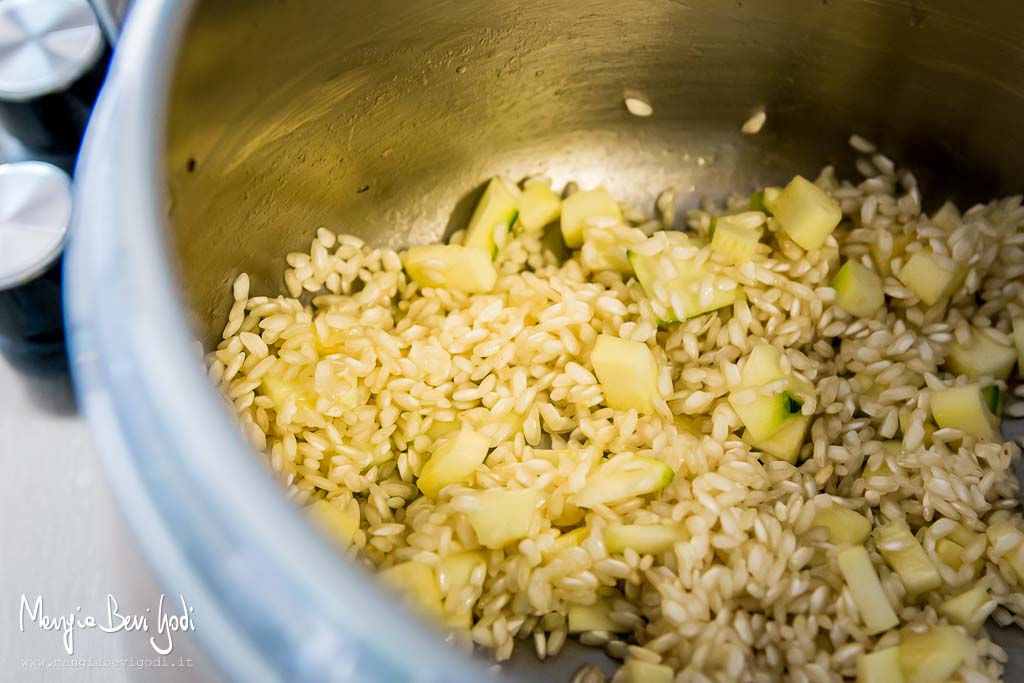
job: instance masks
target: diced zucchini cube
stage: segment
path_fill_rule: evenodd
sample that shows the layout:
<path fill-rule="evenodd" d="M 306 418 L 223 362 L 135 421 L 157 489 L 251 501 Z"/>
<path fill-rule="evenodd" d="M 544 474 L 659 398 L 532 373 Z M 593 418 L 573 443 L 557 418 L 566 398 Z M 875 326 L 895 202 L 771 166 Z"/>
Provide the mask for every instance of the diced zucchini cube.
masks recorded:
<path fill-rule="evenodd" d="M 407 598 L 413 607 L 422 614 L 432 618 L 439 619 L 443 617 L 442 596 L 433 567 L 414 561 L 407 561 L 383 570 L 377 575 L 384 584 Z"/>
<path fill-rule="evenodd" d="M 580 257 L 584 265 L 592 271 L 611 270 L 628 275 L 634 272 L 627 253 L 630 248 L 640 244 L 647 239 L 647 235 L 638 229 L 622 225 L 599 225 L 585 224 L 584 229 L 584 242 L 581 248 Z"/>
<path fill-rule="evenodd" d="M 978 584 L 970 589 L 941 603 L 938 609 L 939 613 L 953 623 L 962 626 L 967 629 L 969 633 L 974 633 L 980 628 L 992 610 L 985 608 L 990 602 L 988 590 L 984 585 Z"/>
<path fill-rule="evenodd" d="M 461 429 L 462 424 L 461 420 L 457 419 L 450 421 L 434 420 L 427 429 L 425 433 L 431 441 L 435 441 Z"/>
<path fill-rule="evenodd" d="M 561 534 L 555 538 L 551 547 L 547 552 L 547 556 L 553 556 L 570 548 L 577 547 L 590 536 L 591 530 L 589 526 L 582 526 Z"/>
<path fill-rule="evenodd" d="M 889 647 L 866 654 L 861 655 L 857 662 L 857 674 L 856 683 L 903 683 L 903 678 L 898 647 Z"/>
<path fill-rule="evenodd" d="M 908 634 L 903 637 L 899 646 L 901 668 L 905 683 L 945 683 L 954 675 L 973 646 L 954 626 L 937 626 L 931 632 L 919 634 Z"/>
<path fill-rule="evenodd" d="M 986 385 L 982 390 L 982 396 L 989 411 L 998 419 L 1002 413 L 1002 393 L 998 385 Z"/>
<path fill-rule="evenodd" d="M 876 635 L 897 626 L 899 622 L 897 615 L 888 601 L 866 549 L 862 546 L 851 546 L 841 551 L 838 556 L 838 565 L 863 622 L 867 635 Z"/>
<path fill-rule="evenodd" d="M 673 470 L 667 465 L 652 458 L 630 454 L 621 454 L 601 463 L 588 477 L 583 487 L 575 496 L 575 505 L 584 508 L 590 508 L 600 504 L 610 504 L 662 490 L 670 484 L 674 476 Z"/>
<path fill-rule="evenodd" d="M 430 498 L 436 498 L 443 487 L 451 483 L 467 481 L 476 469 L 483 463 L 489 449 L 489 439 L 469 429 L 464 429 L 458 432 L 450 434 L 448 438 L 438 444 L 427 462 L 423 466 L 417 484 L 424 495 Z"/>
<path fill-rule="evenodd" d="M 539 232 L 547 225 L 558 219 L 561 213 L 561 198 L 543 181 L 535 179 L 526 182 L 518 203 L 519 208 L 518 221 L 527 232 Z"/>
<path fill-rule="evenodd" d="M 674 672 L 672 668 L 666 665 L 653 663 L 635 659 L 631 659 L 621 666 L 612 679 L 611 683 L 672 683 L 674 679 Z"/>
<path fill-rule="evenodd" d="M 602 388 L 606 404 L 613 409 L 624 411 L 634 409 L 643 414 L 653 414 L 655 410 L 655 400 L 660 397 L 658 386 L 658 365 L 650 348 L 644 343 L 600 333 L 590 357 L 591 362 Z"/>
<path fill-rule="evenodd" d="M 932 215 L 930 219 L 933 224 L 949 232 L 955 230 L 961 224 L 961 214 L 958 208 L 951 201 L 947 201 Z"/>
<path fill-rule="evenodd" d="M 723 216 L 718 219 L 710 245 L 711 250 L 726 257 L 730 262 L 738 265 L 751 260 L 760 241 L 761 235 L 761 229 L 748 227 L 744 224 L 734 220 L 729 216 Z"/>
<path fill-rule="evenodd" d="M 468 519 L 481 545 L 491 549 L 500 549 L 511 543 L 527 536 L 530 532 L 536 510 L 541 502 L 540 494 L 532 489 L 511 490 L 507 489 L 494 489 L 475 494 L 477 508 L 466 513 Z"/>
<path fill-rule="evenodd" d="M 939 588 L 943 584 L 938 571 L 923 548 L 903 521 L 895 521 L 875 529 L 875 541 L 880 553 L 887 563 L 897 573 L 910 595 L 916 595 Z M 891 549 L 891 545 L 898 545 L 900 549 Z"/>
<path fill-rule="evenodd" d="M 665 324 L 691 318 L 735 303 L 742 295 L 742 290 L 737 286 L 730 288 L 719 287 L 715 276 L 706 268 L 706 264 L 696 265 L 694 258 L 677 259 L 670 253 L 642 254 L 630 249 L 627 253 L 634 272 L 646 295 L 659 322 Z M 675 247 L 699 246 L 680 232 L 662 233 L 669 238 L 669 250 Z"/>
<path fill-rule="evenodd" d="M 873 240 L 870 245 L 869 248 L 873 261 L 879 274 L 885 277 L 893 275 L 891 260 L 904 256 L 907 245 L 911 242 L 911 236 L 901 232 L 892 235 L 892 248 L 890 253 L 886 254 L 882 252 L 881 246 L 879 240 Z"/>
<path fill-rule="evenodd" d="M 1003 548 L 1005 552 L 1001 553 L 1001 558 L 1007 561 L 1020 583 L 1024 585 L 1024 534 L 1010 523 L 1005 521 L 990 525 L 986 531 L 990 548 Z"/>
<path fill-rule="evenodd" d="M 897 276 L 902 283 L 920 297 L 926 305 L 931 306 L 948 298 L 960 284 L 962 277 L 960 273 L 946 269 L 939 262 L 932 251 L 926 247 L 913 253 L 906 261 Z"/>
<path fill-rule="evenodd" d="M 570 633 L 583 633 L 593 631 L 601 631 L 615 633 L 622 633 L 630 631 L 630 628 L 619 624 L 611 619 L 612 603 L 609 599 L 600 598 L 592 605 L 584 605 L 574 604 L 569 606 L 567 613 L 568 629 Z"/>
<path fill-rule="evenodd" d="M 607 551 L 611 553 L 621 553 L 628 549 L 632 549 L 642 555 L 656 555 L 671 549 L 675 543 L 688 540 L 690 536 L 685 527 L 679 524 L 631 524 L 611 523 L 605 528 L 604 540 Z"/>
<path fill-rule="evenodd" d="M 347 548 L 351 545 L 353 537 L 360 527 L 360 520 L 358 508 L 353 506 L 346 510 L 323 499 L 316 499 L 307 509 L 307 513 L 312 520 L 342 548 Z"/>
<path fill-rule="evenodd" d="M 1013 318 L 1012 325 L 1014 344 L 1017 350 L 1018 356 L 1018 373 L 1024 373 L 1024 317 Z"/>
<path fill-rule="evenodd" d="M 787 420 L 784 426 L 769 438 L 761 440 L 755 438 L 749 429 L 744 430 L 742 437 L 751 447 L 776 459 L 785 461 L 793 464 L 797 461 L 805 440 L 807 429 L 810 423 L 810 416 L 794 415 L 791 419 Z"/>
<path fill-rule="evenodd" d="M 834 504 L 817 511 L 814 522 L 814 526 L 821 526 L 828 529 L 830 542 L 837 544 L 862 545 L 867 539 L 871 532 L 871 522 L 862 515 L 841 505 Z"/>
<path fill-rule="evenodd" d="M 952 342 L 946 363 L 950 370 L 956 374 L 965 375 L 972 379 L 983 377 L 1002 379 L 1008 378 L 1017 359 L 1017 352 L 1015 348 L 998 342 L 981 329 L 972 326 L 970 337 L 965 345 L 956 341 Z"/>
<path fill-rule="evenodd" d="M 884 307 L 885 303 L 882 279 L 873 271 L 857 261 L 849 260 L 840 268 L 830 285 L 836 290 L 835 304 L 855 317 L 871 318 Z"/>
<path fill-rule="evenodd" d="M 463 246 L 481 249 L 493 258 L 504 244 L 518 214 L 518 204 L 521 193 L 517 186 L 507 178 L 496 176 L 489 181 L 475 209 L 468 226 Z"/>
<path fill-rule="evenodd" d="M 774 215 L 775 213 L 779 198 L 782 193 L 783 189 L 779 187 L 770 186 L 764 188 L 762 192 L 761 201 L 762 204 L 767 213 Z"/>
<path fill-rule="evenodd" d="M 781 459 L 795 459 L 801 445 L 808 420 L 801 420 L 803 402 L 798 395 L 814 393 L 812 388 L 785 374 L 781 368 L 781 352 L 771 345 L 761 344 L 753 348 L 741 369 L 741 385 L 729 394 L 729 402 L 748 430 L 750 438 L 745 440 L 763 450 L 771 449 L 773 455 Z M 784 428 L 788 428 L 785 435 L 775 443 L 768 440 L 780 433 Z M 765 390 L 769 384 L 772 391 Z M 793 426 L 802 422 L 804 426 Z"/>
<path fill-rule="evenodd" d="M 976 541 L 979 536 L 984 534 L 971 530 L 959 523 L 954 522 L 952 530 L 947 537 L 951 539 L 962 546 L 967 546 Z"/>
<path fill-rule="evenodd" d="M 796 176 L 778 196 L 773 213 L 783 229 L 790 238 L 805 250 L 819 249 L 838 225 L 842 217 L 841 208 L 829 197 L 826 192 L 813 183 L 800 176 Z"/>
<path fill-rule="evenodd" d="M 438 565 L 439 581 L 445 586 L 445 591 L 449 593 L 457 590 L 469 584 L 473 571 L 479 566 L 486 563 L 486 555 L 483 551 L 473 550 L 459 552 L 443 557 Z"/>
<path fill-rule="evenodd" d="M 403 254 L 403 264 L 409 277 L 421 287 L 449 288 L 469 293 L 481 293 L 490 291 L 496 282 L 497 274 L 493 266 L 490 252 L 479 248 L 436 244 L 432 245 L 412 247 Z"/>
<path fill-rule="evenodd" d="M 565 244 L 571 248 L 578 248 L 583 244 L 584 226 L 587 222 L 599 225 L 612 225 L 621 223 L 622 215 L 619 205 L 605 188 L 600 186 L 592 190 L 576 192 L 563 200 L 561 211 L 561 231 Z"/>
<path fill-rule="evenodd" d="M 988 409 L 980 385 L 975 383 L 933 391 L 931 398 L 931 410 L 938 427 L 958 429 L 971 436 L 992 441 L 998 440 L 999 434 L 998 420 Z"/>

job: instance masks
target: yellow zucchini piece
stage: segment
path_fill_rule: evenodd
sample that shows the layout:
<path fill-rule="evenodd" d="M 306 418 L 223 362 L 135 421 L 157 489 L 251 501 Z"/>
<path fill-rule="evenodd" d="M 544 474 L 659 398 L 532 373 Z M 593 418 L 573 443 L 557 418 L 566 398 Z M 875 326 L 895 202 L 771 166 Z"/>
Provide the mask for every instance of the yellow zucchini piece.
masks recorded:
<path fill-rule="evenodd" d="M 423 467 L 416 484 L 424 495 L 430 498 L 436 498 L 441 489 L 448 484 L 467 481 L 473 473 L 483 462 L 488 452 L 489 440 L 471 430 L 465 429 L 451 434 L 446 439 L 437 444 L 430 458 Z"/>
<path fill-rule="evenodd" d="M 929 633 L 904 635 L 899 646 L 901 668 L 906 683 L 945 683 L 954 675 L 973 646 L 954 626 L 938 626 Z"/>
<path fill-rule="evenodd" d="M 537 509 L 541 501 L 540 494 L 532 489 L 496 489 L 475 494 L 477 509 L 465 513 L 481 545 L 491 549 L 500 549 L 512 542 L 520 540 L 528 535 Z"/>
<path fill-rule="evenodd" d="M 555 538 L 551 547 L 547 552 L 547 556 L 553 556 L 570 548 L 579 546 L 585 540 L 589 537 L 591 529 L 587 526 L 582 526 L 561 534 Z"/>
<path fill-rule="evenodd" d="M 655 399 L 660 398 L 658 387 L 658 365 L 650 348 L 644 343 L 600 333 L 590 357 L 591 363 L 600 382 L 606 403 L 609 407 L 623 411 L 634 409 L 643 414 L 653 414 L 655 410 Z"/>
<path fill-rule="evenodd" d="M 841 551 L 838 556 L 838 565 L 863 622 L 867 635 L 876 635 L 899 625 L 899 619 L 888 601 L 866 549 L 862 546 L 851 546 Z"/>
<path fill-rule="evenodd" d="M 870 318 L 885 306 L 883 283 L 881 277 L 876 273 L 859 262 L 849 259 L 840 269 L 832 280 L 831 285 L 836 291 L 835 304 L 846 312 L 857 317 Z"/>
<path fill-rule="evenodd" d="M 342 548 L 348 548 L 351 544 L 354 536 L 360 527 L 360 519 L 358 509 L 354 507 L 348 510 L 343 510 L 338 506 L 323 499 L 316 499 L 307 509 L 308 516 Z"/>
<path fill-rule="evenodd" d="M 951 232 L 957 228 L 961 222 L 961 214 L 958 208 L 951 201 L 947 201 L 932 215 L 930 219 L 933 224 L 949 232 Z"/>
<path fill-rule="evenodd" d="M 931 410 L 936 423 L 940 427 L 957 429 L 977 438 L 995 441 L 999 440 L 999 426 L 997 418 L 989 411 L 980 384 L 975 383 L 934 391 L 931 397 Z"/>
<path fill-rule="evenodd" d="M 790 238 L 805 250 L 819 249 L 838 225 L 842 217 L 842 213 L 838 204 L 828 196 L 826 192 L 813 183 L 800 176 L 795 176 L 779 196 L 772 211 L 782 228 Z"/>
<path fill-rule="evenodd" d="M 877 528 L 874 533 L 876 545 L 883 558 L 897 574 L 911 595 L 916 595 L 936 589 L 942 585 L 941 577 L 928 555 L 903 521 L 895 521 Z M 901 544 L 901 549 L 886 549 L 890 544 Z"/>
<path fill-rule="evenodd" d="M 1005 548 L 1005 552 L 1001 555 L 1009 564 L 1020 583 L 1024 585 L 1024 534 L 1009 522 L 1004 521 L 989 526 L 986 531 L 990 548 Z M 1007 537 L 1014 539 L 1008 542 Z"/>
<path fill-rule="evenodd" d="M 794 464 L 798 458 L 805 440 L 807 429 L 810 423 L 810 416 L 796 415 L 791 419 L 777 432 L 767 439 L 759 440 L 754 438 L 749 429 L 745 430 L 742 437 L 751 447 L 779 460 Z"/>
<path fill-rule="evenodd" d="M 454 244 L 450 245 L 435 244 L 413 247 L 402 254 L 402 262 L 409 277 L 421 287 L 447 288 L 470 293 L 481 293 L 490 291 L 496 282 L 497 274 L 492 264 L 491 253 L 482 249 Z"/>
<path fill-rule="evenodd" d="M 414 561 L 407 561 L 383 570 L 377 575 L 384 584 L 407 598 L 412 606 L 422 614 L 437 619 L 443 618 L 442 596 L 433 567 Z"/>
<path fill-rule="evenodd" d="M 614 676 L 611 683 L 673 683 L 674 677 L 674 670 L 667 665 L 657 664 L 636 659 L 627 660 Z"/>
<path fill-rule="evenodd" d="M 857 662 L 857 674 L 856 683 L 903 683 L 903 678 L 898 647 L 889 647 L 866 654 L 861 655 Z"/>
<path fill-rule="evenodd" d="M 690 536 L 686 528 L 680 524 L 631 524 L 609 523 L 605 530 L 604 539 L 606 548 L 609 553 L 622 553 L 628 548 L 633 550 L 642 555 L 646 554 L 655 555 L 669 550 L 678 542 L 689 540 Z"/>
<path fill-rule="evenodd" d="M 941 265 L 931 250 L 926 247 L 913 253 L 906 261 L 897 276 L 902 283 L 920 297 L 926 305 L 931 306 L 950 297 L 959 285 L 963 275 L 955 271 L 948 270 Z"/>
<path fill-rule="evenodd" d="M 745 219 L 745 213 L 738 216 L 726 216 L 718 217 L 710 245 L 711 250 L 726 257 L 731 263 L 739 265 L 751 260 L 761 239 L 762 231 L 760 227 L 750 227 L 751 219 Z M 761 215 L 751 211 L 749 215 Z"/>
<path fill-rule="evenodd" d="M 533 179 L 526 182 L 519 200 L 519 210 L 518 219 L 524 230 L 532 233 L 539 232 L 547 225 L 558 219 L 561 213 L 561 198 L 544 181 Z"/>
<path fill-rule="evenodd" d="M 567 613 L 568 629 L 570 633 L 582 633 L 592 631 L 602 631 L 614 633 L 630 632 L 630 628 L 619 624 L 611 619 L 612 604 L 610 600 L 600 597 L 593 605 L 582 605 L 574 604 L 569 606 Z"/>
<path fill-rule="evenodd" d="M 1015 348 L 996 341 L 981 329 L 972 326 L 970 338 L 965 345 L 955 341 L 951 345 L 946 364 L 952 372 L 972 378 L 986 377 L 1004 380 L 1008 378 L 1017 359 L 1017 352 Z"/>
<path fill-rule="evenodd" d="M 587 222 L 598 225 L 614 225 L 622 222 L 621 210 L 618 204 L 604 187 L 600 186 L 592 190 L 576 192 L 562 201 L 561 218 L 561 232 L 566 245 L 573 249 L 578 248 L 583 244 L 584 226 Z"/>
<path fill-rule="evenodd" d="M 505 243 L 518 214 L 518 204 L 521 194 L 519 189 L 511 180 L 497 175 L 489 181 L 470 219 L 463 246 L 481 249 L 494 258 Z"/>
<path fill-rule="evenodd" d="M 837 504 L 818 510 L 815 516 L 814 525 L 828 528 L 830 542 L 837 544 L 862 545 L 867 539 L 871 532 L 871 524 L 869 520 L 859 513 Z"/>
<path fill-rule="evenodd" d="M 987 588 L 979 583 L 970 589 L 941 603 L 938 609 L 939 613 L 953 623 L 965 627 L 969 633 L 974 633 L 982 626 L 991 610 L 982 609 L 990 600 Z"/>
<path fill-rule="evenodd" d="M 674 476 L 674 472 L 668 465 L 652 458 L 628 454 L 622 454 L 603 462 L 588 477 L 582 489 L 576 494 L 574 502 L 579 507 L 590 508 L 600 504 L 613 504 L 631 498 L 662 490 L 670 484 Z"/>

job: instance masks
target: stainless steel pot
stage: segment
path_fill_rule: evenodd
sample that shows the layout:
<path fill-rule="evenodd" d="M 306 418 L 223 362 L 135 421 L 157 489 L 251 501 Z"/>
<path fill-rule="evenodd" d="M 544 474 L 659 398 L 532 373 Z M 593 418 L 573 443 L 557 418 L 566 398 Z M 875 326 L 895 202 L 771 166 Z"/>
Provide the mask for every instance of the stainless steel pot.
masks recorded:
<path fill-rule="evenodd" d="M 593 0 L 589 2 L 438 0 L 312 1 L 214 0 L 198 3 L 147 0 L 133 10 L 85 149 L 68 274 L 71 341 L 81 396 L 101 442 L 120 501 L 159 576 L 202 606 L 197 630 L 230 675 L 243 681 L 468 681 L 481 673 L 397 610 L 358 571 L 339 561 L 291 509 L 242 440 L 205 377 L 192 339 L 212 340 L 224 321 L 227 285 L 242 268 L 254 274 L 254 290 L 278 291 L 282 253 L 305 246 L 313 229 L 326 224 L 391 246 L 430 240 L 465 221 L 478 183 L 489 175 L 546 172 L 556 180 L 604 181 L 618 196 L 644 201 L 665 186 L 677 187 L 683 204 L 832 164 L 848 165 L 847 136 L 860 131 L 918 172 L 928 198 L 965 200 L 1019 189 L 1024 173 L 1024 42 L 1024 9 L 1016 2 L 797 0 Z M 630 116 L 621 104 L 625 89 L 644 91 L 655 109 L 650 119 Z M 769 113 L 764 131 L 742 137 L 739 124 L 761 106 Z M 529 672 L 529 657 L 509 669 Z"/>

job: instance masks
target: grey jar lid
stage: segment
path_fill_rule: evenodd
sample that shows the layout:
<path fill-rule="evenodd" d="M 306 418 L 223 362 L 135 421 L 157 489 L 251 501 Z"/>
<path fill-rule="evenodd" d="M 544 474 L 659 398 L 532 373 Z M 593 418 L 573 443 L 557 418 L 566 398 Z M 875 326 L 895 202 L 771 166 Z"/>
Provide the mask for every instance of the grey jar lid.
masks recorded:
<path fill-rule="evenodd" d="M 0 100 L 13 101 L 29 100 L 51 93 L 63 91 L 94 65 L 104 50 L 104 42 L 99 24 L 87 0 L 0 0 Z"/>
<path fill-rule="evenodd" d="M 0 165 L 0 290 L 9 289 L 28 282 L 45 271 L 60 256 L 67 235 L 72 205 L 71 183 L 66 173 L 51 164 L 35 161 L 28 161 Z"/>

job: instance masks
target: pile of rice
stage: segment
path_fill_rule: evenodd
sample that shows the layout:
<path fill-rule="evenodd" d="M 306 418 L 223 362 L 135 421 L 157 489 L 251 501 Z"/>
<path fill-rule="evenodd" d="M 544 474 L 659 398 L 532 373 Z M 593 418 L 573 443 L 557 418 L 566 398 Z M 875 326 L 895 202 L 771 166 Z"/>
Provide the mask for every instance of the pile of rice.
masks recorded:
<path fill-rule="evenodd" d="M 965 549 L 965 566 L 956 573 L 935 557 L 935 544 L 954 520 L 977 532 L 1008 516 L 1022 530 L 1012 466 L 1020 454 L 1016 444 L 980 442 L 955 430 L 940 429 L 926 439 L 930 389 L 966 382 L 942 368 L 950 343 L 976 324 L 1005 339 L 1013 317 L 1024 313 L 1024 209 L 1018 196 L 967 209 L 959 225 L 939 227 L 923 213 L 916 179 L 855 135 L 862 182 L 837 181 L 829 167 L 816 180 L 841 206 L 845 220 L 820 250 L 805 252 L 780 233 L 770 236 L 750 264 L 718 268 L 745 288 L 746 299 L 720 311 L 660 329 L 638 283 L 631 276 L 586 270 L 577 254 L 561 263 L 536 235 L 516 233 L 499 254 L 497 284 L 488 295 L 418 287 L 406 277 L 398 254 L 321 228 L 307 253 L 289 253 L 285 295 L 252 296 L 245 274 L 234 283 L 234 304 L 219 347 L 208 356 L 209 374 L 230 398 L 252 446 L 264 451 L 298 505 L 322 498 L 344 510 L 358 509 L 360 526 L 349 554 L 379 569 L 412 559 L 434 566 L 446 555 L 478 545 L 464 513 L 474 490 L 529 487 L 543 494 L 530 536 L 502 550 L 491 550 L 457 600 L 473 608 L 471 639 L 504 661 L 518 639 L 530 642 L 540 658 L 557 655 L 567 637 L 566 608 L 594 602 L 598 590 L 614 599 L 613 619 L 631 630 L 626 636 L 592 631 L 580 639 L 615 656 L 670 664 L 680 681 L 840 681 L 855 675 L 858 655 L 899 641 L 898 629 L 878 639 L 865 634 L 823 528 L 812 525 L 817 509 L 839 502 L 873 521 L 906 519 L 944 577 L 943 588 L 913 599 L 868 540 L 873 564 L 904 628 L 921 629 L 943 622 L 935 606 L 973 583 L 971 561 L 985 557 L 983 579 L 994 601 L 985 607 L 999 625 L 1024 624 L 1024 596 L 1012 570 L 983 540 Z M 816 385 L 817 399 L 803 456 L 795 466 L 753 454 L 726 394 L 739 383 L 738 361 L 763 340 L 782 349 L 791 368 Z M 947 306 L 927 307 L 892 275 L 884 279 L 887 307 L 872 319 L 855 319 L 834 306 L 829 280 L 841 258 L 866 258 L 873 242 L 885 255 L 901 232 L 967 269 L 966 282 Z M 589 537 L 579 545 L 551 553 L 560 520 L 602 456 L 627 451 L 662 460 L 677 472 L 672 484 L 658 494 L 588 511 Z M 646 343 L 660 362 L 663 401 L 653 416 L 608 409 L 588 357 L 601 332 Z M 420 495 L 415 480 L 432 447 L 431 425 L 457 419 L 490 438 L 493 450 L 466 486 L 450 486 L 437 502 Z M 684 524 L 693 538 L 658 556 L 607 553 L 602 537 L 607 522 L 643 523 L 674 520 Z M 1008 655 L 981 632 L 957 677 L 966 682 L 998 680 Z M 312 381 L 319 400 L 265 395 L 260 378 L 272 370 Z M 689 213 L 689 229 L 704 233 L 713 214 L 746 209 L 746 197 Z M 534 456 L 534 448 L 569 448 L 558 463 Z M 901 437 L 905 453 L 896 461 L 882 444 Z M 858 381 L 870 375 L 879 391 L 864 396 Z M 672 223 L 670 202 L 660 201 L 663 225 Z M 864 476 L 886 462 L 893 476 Z M 909 425 L 900 430 L 899 413 L 910 412 Z M 590 668 L 578 679 L 604 680 Z M 634 211 L 625 214 L 636 225 L 645 220 Z"/>

